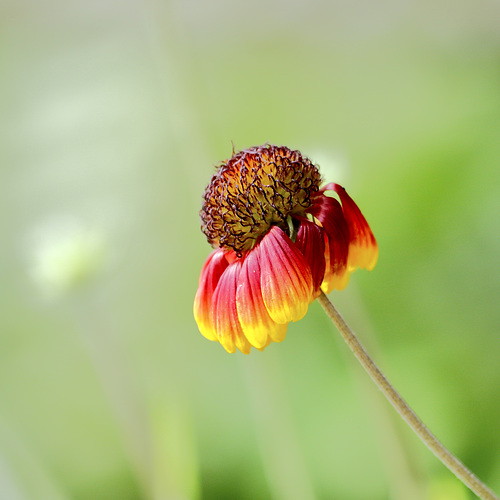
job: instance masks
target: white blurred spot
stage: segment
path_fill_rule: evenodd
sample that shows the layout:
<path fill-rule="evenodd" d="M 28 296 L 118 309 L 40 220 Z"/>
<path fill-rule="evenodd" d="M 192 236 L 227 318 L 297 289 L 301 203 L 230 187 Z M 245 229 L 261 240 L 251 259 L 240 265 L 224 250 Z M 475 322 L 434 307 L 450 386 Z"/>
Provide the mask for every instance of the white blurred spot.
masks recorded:
<path fill-rule="evenodd" d="M 106 251 L 104 236 L 94 228 L 86 227 L 74 220 L 65 218 L 56 218 L 43 225 L 35 234 L 33 249 L 31 275 L 44 294 L 50 297 L 57 297 L 70 292 L 91 280 L 102 270 L 104 264 Z"/>
<path fill-rule="evenodd" d="M 322 150 L 315 150 L 308 156 L 314 164 L 318 166 L 324 183 L 334 182 L 341 184 L 345 184 L 349 176 L 349 166 L 347 158 L 339 152 L 333 153 Z"/>

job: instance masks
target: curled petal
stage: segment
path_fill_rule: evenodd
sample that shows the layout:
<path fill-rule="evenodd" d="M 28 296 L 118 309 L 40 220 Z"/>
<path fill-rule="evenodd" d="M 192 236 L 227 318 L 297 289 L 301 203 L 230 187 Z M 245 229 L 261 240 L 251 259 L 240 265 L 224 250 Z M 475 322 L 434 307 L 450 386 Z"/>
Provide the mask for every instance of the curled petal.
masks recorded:
<path fill-rule="evenodd" d="M 241 326 L 239 322 L 236 303 L 236 295 L 237 285 L 241 269 L 241 259 L 237 259 L 233 263 L 229 265 L 221 276 L 212 298 L 212 310 L 211 319 L 215 329 L 216 338 L 229 353 L 235 352 L 236 348 L 246 354 L 250 353 L 251 345 L 245 337 Z"/>
<path fill-rule="evenodd" d="M 260 242 L 261 289 L 264 303 L 271 318 L 277 323 L 283 324 L 301 319 L 306 313 L 313 294 L 313 283 L 310 269 L 303 255 L 294 245 L 288 236 L 278 226 L 273 226 Z"/>
<path fill-rule="evenodd" d="M 348 262 L 349 269 L 353 270 L 358 267 L 370 270 L 374 268 L 378 258 L 378 246 L 374 236 L 365 218 L 355 203 L 343 187 L 334 183 L 326 185 L 324 189 L 332 189 L 337 193 L 341 201 L 345 219 L 349 228 L 350 240 Z"/>
<path fill-rule="evenodd" d="M 194 304 L 193 308 L 194 316 L 200 331 L 207 339 L 214 341 L 218 340 L 215 331 L 214 326 L 210 317 L 212 306 L 212 298 L 220 278 L 227 266 L 229 266 L 222 249 L 217 249 L 212 252 L 206 260 L 200 274 L 198 290 L 195 296 Z"/>
<path fill-rule="evenodd" d="M 322 195 L 318 195 L 313 204 L 308 210 L 321 224 L 327 237 L 326 246 L 328 250 L 327 255 L 328 264 L 326 268 L 325 281 L 329 284 L 321 287 L 328 292 L 335 288 L 342 289 L 347 283 L 348 279 L 345 275 L 347 271 L 349 244 L 350 237 L 348 228 L 341 205 L 336 199 Z"/>
<path fill-rule="evenodd" d="M 282 324 L 278 324 L 270 317 L 263 300 L 261 289 L 261 270 L 259 261 L 260 247 L 256 246 L 253 250 L 250 251 L 243 261 L 238 283 L 236 294 L 236 305 L 240 324 L 245 336 L 252 346 L 262 349 L 268 345 L 270 341 L 279 342 L 285 338 L 287 326 Z"/>
<path fill-rule="evenodd" d="M 314 290 L 318 290 L 324 278 L 326 265 L 325 260 L 325 234 L 324 230 L 314 223 L 304 218 L 300 218 L 300 224 L 296 238 L 295 245 L 304 256 L 311 270 Z"/>

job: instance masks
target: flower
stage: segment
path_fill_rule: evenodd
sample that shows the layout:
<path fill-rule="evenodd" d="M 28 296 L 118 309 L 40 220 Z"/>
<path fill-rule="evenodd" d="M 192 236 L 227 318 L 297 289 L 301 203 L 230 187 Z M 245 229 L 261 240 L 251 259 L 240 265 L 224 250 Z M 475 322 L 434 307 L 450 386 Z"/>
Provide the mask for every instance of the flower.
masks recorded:
<path fill-rule="evenodd" d="M 299 152 L 286 147 L 266 144 L 240 151 L 219 166 L 205 192 L 201 215 L 203 231 L 214 248 L 203 265 L 194 302 L 194 315 L 200 331 L 207 339 L 220 342 L 229 353 L 240 351 L 248 355 L 252 347 L 262 350 L 271 342 L 280 342 L 285 338 L 288 322 L 300 320 L 306 313 L 309 305 L 320 293 L 343 288 L 347 285 L 350 273 L 357 268 L 374 269 L 378 255 L 378 246 L 369 226 L 359 209 L 342 186 L 331 182 L 320 189 L 321 178 L 318 168 Z"/>

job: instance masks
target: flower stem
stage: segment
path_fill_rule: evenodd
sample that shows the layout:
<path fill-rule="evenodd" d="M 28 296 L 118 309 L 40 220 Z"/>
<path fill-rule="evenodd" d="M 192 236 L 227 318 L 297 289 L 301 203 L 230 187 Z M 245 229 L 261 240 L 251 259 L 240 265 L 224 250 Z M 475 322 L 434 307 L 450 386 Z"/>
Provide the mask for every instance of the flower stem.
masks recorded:
<path fill-rule="evenodd" d="M 356 336 L 333 305 L 325 294 L 321 292 L 318 300 L 326 313 L 335 325 L 358 360 L 378 387 L 396 410 L 428 448 L 432 451 L 441 462 L 445 465 L 468 487 L 482 500 L 500 500 L 497 496 L 448 450 L 437 439 L 407 404 L 386 378 L 368 354 Z"/>

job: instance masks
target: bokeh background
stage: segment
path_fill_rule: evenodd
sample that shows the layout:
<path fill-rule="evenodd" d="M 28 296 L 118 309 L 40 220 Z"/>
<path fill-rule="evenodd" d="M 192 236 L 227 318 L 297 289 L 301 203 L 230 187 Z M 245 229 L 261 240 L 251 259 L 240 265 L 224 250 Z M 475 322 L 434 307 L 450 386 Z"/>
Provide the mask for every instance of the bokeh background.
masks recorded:
<path fill-rule="evenodd" d="M 474 498 L 414 437 L 371 383 L 315 302 L 303 320 L 289 326 L 287 340 L 250 355 L 227 355 L 221 346 L 201 338 L 191 313 L 200 268 L 210 249 L 199 229 L 200 199 L 217 163 L 229 157 L 232 150 L 269 142 L 299 149 L 319 164 L 325 180 L 343 183 L 369 220 L 380 245 L 380 261 L 373 272 L 357 271 L 345 291 L 330 296 L 393 383 L 438 437 L 496 491 L 500 491 L 500 5 L 497 0 L 455 1 L 225 1 L 88 0 L 84 1 L 29 0 L 1 4 L 0 27 L 1 238 L 0 251 L 0 497 L 7 500 L 214 499 L 466 500 Z"/>

